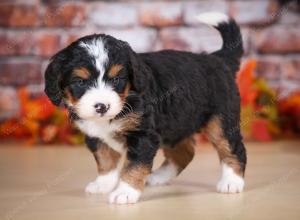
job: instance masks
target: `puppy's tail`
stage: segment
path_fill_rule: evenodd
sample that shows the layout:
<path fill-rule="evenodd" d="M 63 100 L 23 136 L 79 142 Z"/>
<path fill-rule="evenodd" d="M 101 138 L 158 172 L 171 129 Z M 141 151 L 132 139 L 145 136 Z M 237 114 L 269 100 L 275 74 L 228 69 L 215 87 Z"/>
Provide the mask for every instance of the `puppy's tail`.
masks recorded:
<path fill-rule="evenodd" d="M 208 13 L 203 13 L 197 16 L 197 20 L 208 25 L 212 26 L 217 29 L 220 33 L 222 37 L 223 41 L 223 45 L 221 49 L 212 54 L 216 55 L 220 57 L 228 63 L 230 67 L 234 74 L 238 71 L 240 64 L 240 60 L 243 54 L 243 45 L 242 38 L 239 26 L 237 24 L 234 20 L 230 18 L 226 15 L 218 12 L 206 12 Z"/>

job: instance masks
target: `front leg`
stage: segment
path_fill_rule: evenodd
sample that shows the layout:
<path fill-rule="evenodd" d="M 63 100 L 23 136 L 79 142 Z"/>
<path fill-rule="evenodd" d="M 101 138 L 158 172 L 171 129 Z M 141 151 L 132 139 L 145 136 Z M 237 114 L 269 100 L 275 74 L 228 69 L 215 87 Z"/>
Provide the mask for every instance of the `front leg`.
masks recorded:
<path fill-rule="evenodd" d="M 144 188 L 146 178 L 151 172 L 154 157 L 157 151 L 158 147 L 158 137 L 153 133 L 146 133 L 138 132 L 127 137 L 128 150 L 127 153 L 127 159 L 121 173 L 120 181 L 117 187 L 114 191 L 110 193 L 109 200 L 110 203 L 122 204 L 135 203 L 138 201 Z"/>
<path fill-rule="evenodd" d="M 109 147 L 103 142 L 96 138 L 92 138 L 87 136 L 86 139 L 86 143 L 88 147 L 92 152 L 96 161 L 97 165 L 98 173 L 96 180 L 91 182 L 86 186 L 85 191 L 92 194 L 97 193 L 108 193 L 112 191 L 116 186 L 118 182 L 119 178 L 119 173 L 117 165 L 121 155 Z"/>

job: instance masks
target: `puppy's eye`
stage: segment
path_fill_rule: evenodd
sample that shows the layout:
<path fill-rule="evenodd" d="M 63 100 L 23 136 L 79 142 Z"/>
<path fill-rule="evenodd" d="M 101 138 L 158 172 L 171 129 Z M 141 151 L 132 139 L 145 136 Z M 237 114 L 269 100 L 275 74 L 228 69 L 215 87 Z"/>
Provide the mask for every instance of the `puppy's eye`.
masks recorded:
<path fill-rule="evenodd" d="M 120 78 L 119 77 L 115 77 L 110 81 L 112 81 L 112 85 L 115 86 L 117 86 L 119 84 L 120 80 Z"/>
<path fill-rule="evenodd" d="M 115 88 L 116 92 L 120 93 L 124 90 L 126 83 L 126 78 L 118 77 L 118 76 L 111 79 L 110 80 L 111 83 L 114 88 Z"/>
<path fill-rule="evenodd" d="M 84 80 L 80 78 L 74 78 L 71 82 L 72 85 L 80 86 L 84 85 Z"/>
<path fill-rule="evenodd" d="M 71 93 L 74 97 L 79 98 L 83 95 L 87 87 L 87 82 L 83 79 L 79 78 L 76 78 L 72 79 L 70 84 L 69 87 Z"/>

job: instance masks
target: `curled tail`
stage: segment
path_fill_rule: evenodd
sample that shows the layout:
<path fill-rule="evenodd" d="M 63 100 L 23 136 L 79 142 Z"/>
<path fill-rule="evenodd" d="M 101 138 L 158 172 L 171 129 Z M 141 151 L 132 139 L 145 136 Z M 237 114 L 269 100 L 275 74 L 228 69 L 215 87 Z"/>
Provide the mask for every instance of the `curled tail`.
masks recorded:
<path fill-rule="evenodd" d="M 203 13 L 197 16 L 197 19 L 201 22 L 212 26 L 217 29 L 220 33 L 222 37 L 223 41 L 223 45 L 221 49 L 213 53 L 215 55 L 220 57 L 228 63 L 232 70 L 234 74 L 239 70 L 240 60 L 243 54 L 243 45 L 241 33 L 239 27 L 235 21 L 224 14 L 216 12 L 209 12 L 207 13 Z"/>

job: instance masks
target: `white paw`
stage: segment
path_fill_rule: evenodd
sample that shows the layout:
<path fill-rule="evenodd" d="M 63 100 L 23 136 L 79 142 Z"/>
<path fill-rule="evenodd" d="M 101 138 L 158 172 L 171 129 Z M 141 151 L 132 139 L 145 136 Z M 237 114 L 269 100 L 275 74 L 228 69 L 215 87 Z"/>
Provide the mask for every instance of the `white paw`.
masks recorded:
<path fill-rule="evenodd" d="M 114 191 L 110 193 L 109 198 L 109 203 L 114 204 L 112 203 L 119 204 L 130 204 L 135 203 L 139 200 L 141 193 L 141 191 L 135 189 L 125 182 L 121 181 L 118 186 Z"/>
<path fill-rule="evenodd" d="M 223 164 L 222 175 L 221 180 L 218 182 L 217 187 L 217 191 L 221 193 L 239 193 L 243 191 L 244 185 L 244 179 L 240 176 L 236 174 L 232 168 L 225 164 Z"/>
<path fill-rule="evenodd" d="M 99 193 L 103 194 L 111 192 L 114 189 L 118 182 L 119 178 L 119 173 L 117 169 L 112 171 L 104 175 L 99 175 L 96 179 L 95 181 L 91 182 L 86 186 L 85 191 L 87 193 L 89 193 L 94 194 Z"/>
<path fill-rule="evenodd" d="M 152 186 L 157 185 L 161 185 L 166 184 L 176 177 L 178 173 L 177 167 L 173 164 L 171 163 L 166 164 L 168 165 L 164 165 L 159 168 L 160 169 L 155 170 L 152 174 L 147 177 L 146 182 L 147 184 Z"/>

